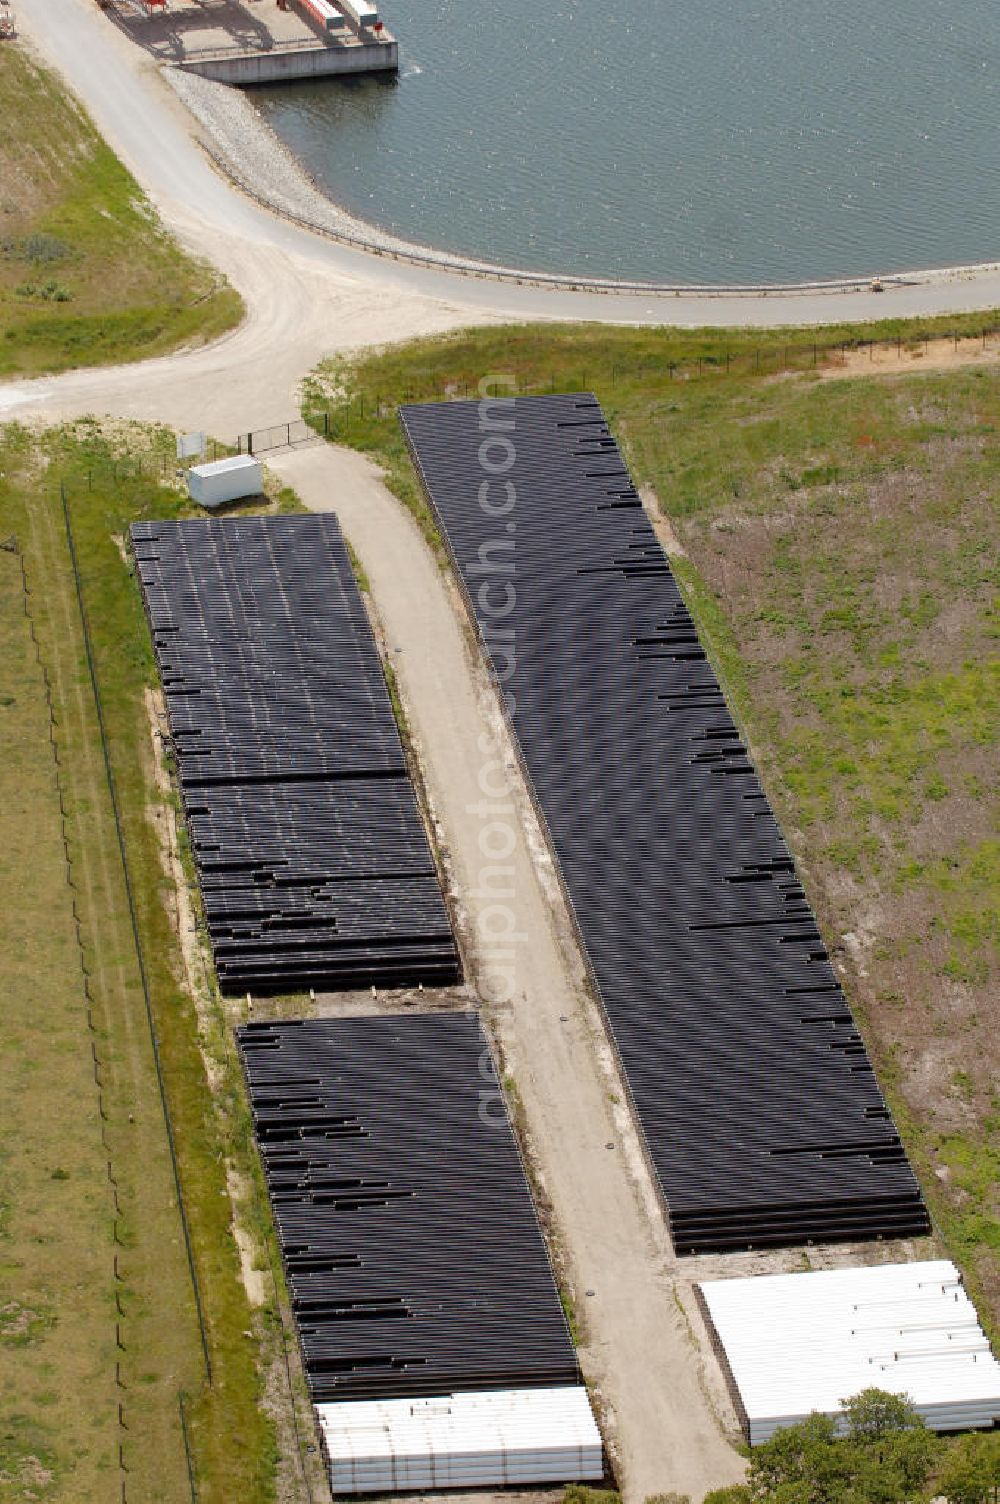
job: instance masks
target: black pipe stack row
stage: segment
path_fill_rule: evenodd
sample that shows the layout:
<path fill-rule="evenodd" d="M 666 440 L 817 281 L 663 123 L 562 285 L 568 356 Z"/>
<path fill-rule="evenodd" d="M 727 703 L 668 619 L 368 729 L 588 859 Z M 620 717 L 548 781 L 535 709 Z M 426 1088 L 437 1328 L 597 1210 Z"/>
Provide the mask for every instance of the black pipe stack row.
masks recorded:
<path fill-rule="evenodd" d="M 312 1399 L 320 1402 L 580 1384 L 578 1365 L 484 1034 L 475 1014 L 413 1014 L 251 1024 L 237 1032 L 252 1110 Z"/>
<path fill-rule="evenodd" d="M 601 409 L 591 394 L 404 407 L 400 414 L 408 443 L 502 689 L 527 778 L 548 831 L 668 1210 L 675 1245 L 680 1252 L 922 1233 L 929 1225 L 919 1192 L 774 815 Z"/>
<path fill-rule="evenodd" d="M 131 537 L 160 670 L 189 828 L 220 986 L 226 992 L 454 983 L 461 973 L 454 938 L 391 707 L 383 672 L 337 520 L 327 516 L 251 517 L 134 524 Z"/>

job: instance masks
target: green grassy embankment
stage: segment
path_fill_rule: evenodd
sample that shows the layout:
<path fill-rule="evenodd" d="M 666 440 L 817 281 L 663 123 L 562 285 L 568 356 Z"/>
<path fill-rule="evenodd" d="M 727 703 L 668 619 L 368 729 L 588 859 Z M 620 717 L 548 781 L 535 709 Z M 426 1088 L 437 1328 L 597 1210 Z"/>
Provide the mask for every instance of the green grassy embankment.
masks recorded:
<path fill-rule="evenodd" d="M 397 402 L 472 395 L 487 372 L 513 377 L 518 391 L 595 390 L 642 486 L 651 484 L 678 540 L 675 569 L 751 745 L 774 807 L 804 872 L 807 888 L 948 1247 L 970 1276 L 995 1333 L 1000 1327 L 1000 1124 L 993 1001 L 1000 990 L 1000 657 L 1000 364 L 910 375 L 842 377 L 835 368 L 843 347 L 881 338 L 907 347 L 938 334 L 973 335 L 997 321 L 979 316 L 871 326 L 776 332 L 497 328 L 430 339 L 322 367 L 306 390 L 306 413 L 314 422 L 329 413 L 331 437 L 363 450 L 385 467 L 389 484 L 437 541 L 394 415 Z"/>
<path fill-rule="evenodd" d="M 0 118 L 10 126 L 0 133 L 0 378 L 133 360 L 210 339 L 233 327 L 243 314 L 240 297 L 209 267 L 190 258 L 160 224 L 153 208 L 62 83 L 15 43 L 0 47 Z"/>
<path fill-rule="evenodd" d="M 167 431 L 81 423 L 35 436 L 15 426 L 0 430 L 0 783 L 5 818 L 0 986 L 6 1001 L 0 1084 L 5 1110 L 0 1155 L 0 1410 L 0 1493 L 6 1501 L 116 1499 L 125 1480 L 127 1497 L 187 1504 L 192 1495 L 181 1418 L 182 1397 L 199 1500 L 264 1504 L 274 1498 L 278 1470 L 295 1475 L 289 1407 L 280 1416 L 274 1403 L 285 1341 L 272 1294 L 252 1307 L 240 1276 L 226 1166 L 241 1187 L 240 1218 L 267 1270 L 275 1250 L 229 1023 L 212 988 L 196 994 L 185 969 L 173 880 L 164 865 L 163 823 L 175 796 L 157 788 L 145 692 L 156 683 L 152 652 L 136 583 L 122 556 L 121 541 L 132 519 L 183 514 L 187 504 L 170 483 L 174 437 Z M 149 991 L 212 1370 L 208 1384 L 79 607 L 59 492 L 65 482 Z M 43 668 L 51 687 L 53 750 Z M 22 561 L 28 584 L 29 626 L 21 583 Z M 286 510 L 295 499 L 282 492 L 274 505 Z M 110 463 L 127 446 L 131 461 Z"/>

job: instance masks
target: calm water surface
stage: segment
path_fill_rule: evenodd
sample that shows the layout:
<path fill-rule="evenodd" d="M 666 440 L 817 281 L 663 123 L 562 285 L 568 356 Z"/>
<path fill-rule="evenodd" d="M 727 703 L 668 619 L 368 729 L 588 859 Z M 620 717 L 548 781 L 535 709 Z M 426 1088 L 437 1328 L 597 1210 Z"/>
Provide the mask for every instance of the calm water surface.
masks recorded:
<path fill-rule="evenodd" d="M 399 80 L 333 80 L 256 90 L 251 97 L 277 132 L 331 196 L 361 217 L 410 239 L 508 264 L 560 271 L 696 282 L 797 280 L 1000 259 L 1000 7 L 995 0 L 905 0 L 883 7 L 866 0 L 651 0 L 555 0 L 383 0 L 382 15 L 402 42 Z"/>

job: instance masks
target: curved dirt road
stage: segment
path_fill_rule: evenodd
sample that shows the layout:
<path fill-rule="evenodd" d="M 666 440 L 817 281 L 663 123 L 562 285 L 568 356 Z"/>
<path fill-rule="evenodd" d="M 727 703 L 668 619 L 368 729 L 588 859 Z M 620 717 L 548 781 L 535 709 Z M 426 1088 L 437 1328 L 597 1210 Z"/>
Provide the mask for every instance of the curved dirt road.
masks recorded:
<path fill-rule="evenodd" d="M 0 414 L 60 417 L 88 411 L 161 420 L 183 428 L 205 429 L 222 437 L 287 419 L 294 411 L 298 383 L 325 353 L 449 328 L 499 320 L 573 320 L 718 326 L 798 324 L 973 309 L 1000 304 L 1000 271 L 953 275 L 873 294 L 869 292 L 665 297 L 568 292 L 513 286 L 390 261 L 334 243 L 278 218 L 243 196 L 218 174 L 194 141 L 192 120 L 149 58 L 104 17 L 94 0 L 19 0 L 19 23 L 31 43 L 63 74 L 90 111 L 99 129 L 151 197 L 165 222 L 188 247 L 220 268 L 243 295 L 248 318 L 237 331 L 210 347 L 126 367 L 71 373 L 34 382 L 0 386 Z"/>

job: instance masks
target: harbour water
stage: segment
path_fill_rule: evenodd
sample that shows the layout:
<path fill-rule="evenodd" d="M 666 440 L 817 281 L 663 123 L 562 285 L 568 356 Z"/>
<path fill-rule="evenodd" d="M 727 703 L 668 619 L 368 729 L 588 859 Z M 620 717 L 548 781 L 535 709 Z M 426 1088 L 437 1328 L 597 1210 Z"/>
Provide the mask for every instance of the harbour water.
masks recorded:
<path fill-rule="evenodd" d="M 992 0 L 902 0 L 888 8 L 859 0 L 555 0 L 382 0 L 381 13 L 402 44 L 398 79 L 328 80 L 256 89 L 252 101 L 325 191 L 354 214 L 410 240 L 499 262 L 550 271 L 701 283 L 764 282 L 861 275 L 1000 259 L 1000 13 Z"/>

